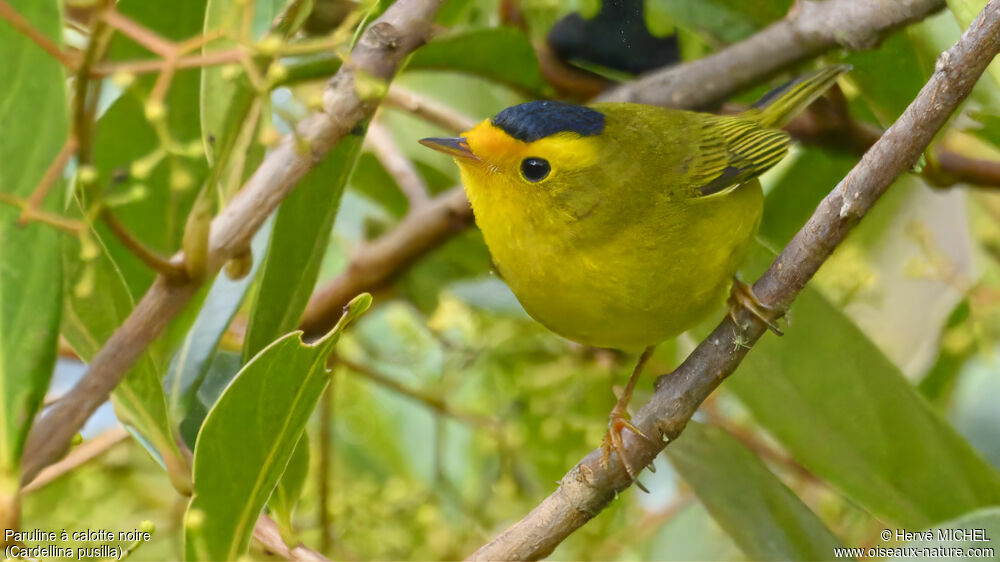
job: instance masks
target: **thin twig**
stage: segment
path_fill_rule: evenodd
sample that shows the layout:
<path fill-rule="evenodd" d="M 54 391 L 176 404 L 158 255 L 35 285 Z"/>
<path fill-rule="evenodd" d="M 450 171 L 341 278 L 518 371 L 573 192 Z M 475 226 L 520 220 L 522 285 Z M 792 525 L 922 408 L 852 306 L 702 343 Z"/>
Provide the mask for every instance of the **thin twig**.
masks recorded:
<path fill-rule="evenodd" d="M 433 99 L 423 96 L 399 86 L 394 85 L 390 88 L 385 100 L 387 105 L 412 113 L 417 116 L 444 129 L 457 134 L 472 129 L 477 122 Z"/>
<path fill-rule="evenodd" d="M 29 494 L 43 487 L 101 455 L 130 436 L 128 431 L 119 426 L 108 430 L 74 448 L 65 458 L 45 468 L 30 482 L 20 490 L 21 495 Z"/>
<path fill-rule="evenodd" d="M 848 102 L 839 88 L 834 87 L 823 97 L 786 125 L 785 129 L 792 137 L 805 143 L 822 145 L 863 154 L 878 140 L 882 133 L 880 128 L 854 119 L 848 109 Z M 923 176 L 933 185 L 944 187 L 962 183 L 985 187 L 1000 187 L 1000 161 L 968 157 L 939 145 L 931 150 L 933 156 L 923 171 Z M 723 113 L 739 113 L 747 108 L 734 104 L 724 104 Z"/>
<path fill-rule="evenodd" d="M 123 246 L 150 268 L 172 281 L 182 280 L 186 278 L 186 271 L 182 263 L 177 263 L 161 256 L 146 246 L 131 234 L 128 230 L 109 209 L 105 208 L 100 213 L 100 217 Z"/>
<path fill-rule="evenodd" d="M 27 37 L 43 50 L 59 62 L 70 71 L 75 71 L 78 61 L 73 55 L 63 50 L 55 43 L 22 16 L 5 0 L 0 0 L 0 17 L 6 20 L 14 29 Z"/>
<path fill-rule="evenodd" d="M 782 314 L 832 252 L 897 177 L 912 168 L 952 112 L 967 97 L 976 81 L 1000 49 L 1000 0 L 991 0 L 956 45 L 941 55 L 934 73 L 908 108 L 821 203 L 809 220 L 752 288 L 761 303 Z M 664 446 L 678 437 L 701 402 L 737 367 L 752 345 L 767 331 L 764 322 L 742 309 L 737 310 L 738 326 L 728 315 L 673 373 L 658 378 L 654 396 L 640 408 L 633 421 L 644 434 L 663 437 L 657 445 L 626 434 L 627 453 L 633 466 L 647 466 Z M 560 487 L 527 515 L 473 554 L 472 559 L 505 560 L 538 559 L 552 552 L 565 538 L 600 512 L 619 493 L 632 484 L 616 457 L 604 467 L 599 449 L 592 452 L 562 478 Z M 743 347 L 731 345 L 737 339 L 747 342 Z"/>
<path fill-rule="evenodd" d="M 108 24 L 153 53 L 166 59 L 176 52 L 176 47 L 173 42 L 162 37 L 158 34 L 112 9 L 104 14 L 103 20 Z"/>
<path fill-rule="evenodd" d="M 103 77 L 111 75 L 117 72 L 129 74 L 142 74 L 158 72 L 162 72 L 170 63 L 164 59 L 121 61 L 104 62 L 96 65 L 91 69 L 91 77 Z M 241 49 L 235 48 L 208 53 L 178 57 L 172 64 L 177 69 L 197 68 L 229 64 L 238 64 L 245 52 Z"/>
<path fill-rule="evenodd" d="M 75 136 L 70 135 L 51 164 L 46 170 L 38 184 L 27 200 L 26 205 L 19 219 L 19 224 L 23 226 L 29 221 L 29 217 L 38 211 L 51 188 L 62 174 L 69 160 L 78 147 Z"/>
<path fill-rule="evenodd" d="M 396 183 L 408 201 L 411 210 L 424 206 L 430 201 L 428 189 L 414 163 L 399 147 L 389 130 L 376 119 L 369 125 L 366 136 L 365 143 Z"/>
<path fill-rule="evenodd" d="M 985 187 L 1000 187 L 1000 162 L 989 160 L 968 157 L 950 150 L 939 149 L 935 151 L 934 173 L 942 174 L 950 183 L 965 183 Z"/>
<path fill-rule="evenodd" d="M 455 410 L 444 401 L 437 397 L 410 388 L 364 365 L 338 357 L 335 360 L 337 364 L 343 365 L 353 372 L 374 383 L 391 390 L 396 393 L 418 402 L 437 413 L 471 425 L 496 429 L 501 423 L 497 420 L 487 416 Z"/>
<path fill-rule="evenodd" d="M 82 222 L 66 218 L 60 215 L 39 209 L 30 209 L 28 201 L 8 193 L 0 192 L 0 204 L 6 204 L 14 206 L 22 210 L 22 217 L 29 222 L 33 221 L 43 223 L 73 235 L 77 235 L 85 229 L 86 225 Z"/>
<path fill-rule="evenodd" d="M 92 154 L 93 129 L 96 122 L 96 109 L 103 81 L 91 81 L 90 70 L 106 53 L 113 31 L 106 23 L 105 16 L 114 11 L 112 6 L 107 5 L 98 7 L 99 12 L 90 31 L 89 40 L 76 73 L 72 103 L 73 130 L 71 134 L 75 140 L 78 166 L 86 166 L 91 164 Z"/>
<path fill-rule="evenodd" d="M 36 421 L 28 437 L 22 461 L 22 479 L 28 481 L 66 450 L 72 437 L 99 405 L 103 403 L 142 353 L 164 330 L 169 322 L 183 310 L 199 289 L 203 279 L 210 279 L 227 260 L 245 250 L 256 231 L 302 177 L 327 155 L 333 146 L 374 113 L 379 99 L 361 99 L 355 86 L 355 74 L 362 71 L 368 80 L 390 80 L 400 62 L 428 37 L 432 19 L 444 0 L 397 0 L 362 35 L 352 52 L 349 64 L 344 65 L 330 81 L 323 95 L 323 110 L 301 121 L 296 135 L 287 135 L 267 156 L 243 187 L 212 222 L 205 267 L 207 275 L 196 280 L 175 282 L 159 276 L 123 323 L 93 358 L 86 374 L 61 400 Z"/>

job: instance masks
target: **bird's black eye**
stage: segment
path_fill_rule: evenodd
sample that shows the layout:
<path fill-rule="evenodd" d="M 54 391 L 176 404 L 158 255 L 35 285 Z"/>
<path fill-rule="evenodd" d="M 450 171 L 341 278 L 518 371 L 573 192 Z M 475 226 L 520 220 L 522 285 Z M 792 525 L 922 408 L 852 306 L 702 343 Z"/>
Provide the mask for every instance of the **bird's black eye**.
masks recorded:
<path fill-rule="evenodd" d="M 535 157 L 531 157 L 523 160 L 521 164 L 521 172 L 524 178 L 530 182 L 539 182 L 546 178 L 549 174 L 551 169 L 549 162 L 544 159 Z"/>

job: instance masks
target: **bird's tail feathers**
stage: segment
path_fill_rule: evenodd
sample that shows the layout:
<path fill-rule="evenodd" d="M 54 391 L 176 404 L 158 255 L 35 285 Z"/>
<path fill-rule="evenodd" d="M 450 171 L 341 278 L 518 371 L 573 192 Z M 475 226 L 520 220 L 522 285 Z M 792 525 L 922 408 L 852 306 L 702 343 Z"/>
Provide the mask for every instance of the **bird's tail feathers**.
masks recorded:
<path fill-rule="evenodd" d="M 853 67 L 846 64 L 839 64 L 826 67 L 811 73 L 800 76 L 769 92 L 752 106 L 745 116 L 754 119 L 766 127 L 773 128 L 781 127 L 825 92 L 836 80 L 839 75 L 848 71 Z"/>

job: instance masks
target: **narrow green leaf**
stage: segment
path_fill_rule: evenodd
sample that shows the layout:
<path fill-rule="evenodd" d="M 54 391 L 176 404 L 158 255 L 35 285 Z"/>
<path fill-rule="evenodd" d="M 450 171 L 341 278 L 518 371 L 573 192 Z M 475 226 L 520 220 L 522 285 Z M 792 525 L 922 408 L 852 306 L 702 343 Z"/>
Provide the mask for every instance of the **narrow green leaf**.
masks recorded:
<path fill-rule="evenodd" d="M 17 224 L 21 209 L 0 201 L 0 489 L 5 492 L 17 483 L 17 470 L 25 438 L 44 396 L 54 366 L 61 310 L 60 293 L 61 287 L 60 234 L 53 228 L 36 222 L 21 228 Z M 68 123 L 66 111 L 65 77 L 61 65 L 5 22 L 0 24 L 0 60 L 3 60 L 7 86 L 0 93 L 0 122 L 4 124 L 0 144 L 0 190 L 4 196 L 29 197 L 66 140 Z M 62 27 L 61 2 L 54 0 L 14 0 L 10 5 L 41 32 L 58 43 Z"/>
<path fill-rule="evenodd" d="M 234 560 L 246 553 L 253 528 L 261 511 L 286 467 L 303 433 L 306 423 L 328 382 L 325 361 L 344 328 L 370 306 L 371 295 L 363 294 L 352 301 L 348 310 L 331 332 L 313 345 L 302 344 L 299 332 L 289 334 L 273 342 L 249 362 L 229 385 L 209 413 L 198 436 L 194 457 L 194 493 L 185 520 L 185 557 L 190 560 Z"/>
<path fill-rule="evenodd" d="M 310 457 L 310 443 L 308 437 L 308 433 L 304 432 L 295 449 L 268 503 L 283 536 L 292 537 L 294 533 L 292 522 L 292 516 L 301 495 L 309 469 Z"/>
<path fill-rule="evenodd" d="M 272 221 L 268 220 L 256 233 L 251 243 L 251 250 L 254 260 L 251 270 L 244 278 L 233 281 L 223 274 L 215 279 L 199 311 L 196 319 L 178 348 L 172 360 L 164 382 L 173 419 L 183 419 L 192 405 L 200 385 L 216 354 L 219 342 L 241 304 L 260 266 L 271 231 Z"/>
<path fill-rule="evenodd" d="M 921 528 L 975 509 L 1000 503 L 1000 477 L 947 422 L 940 418 L 899 371 L 855 325 L 817 293 L 807 288 L 798 298 L 791 312 L 792 323 L 782 339 L 765 335 L 727 384 L 751 411 L 757 420 L 801 463 L 876 516 L 910 528 Z"/>
<path fill-rule="evenodd" d="M 841 546 L 838 540 L 796 495 L 770 472 L 755 455 L 723 430 L 697 423 L 689 423 L 681 438 L 666 450 L 673 465 L 719 524 L 752 560 L 821 560 L 831 558 L 835 548 Z"/>
<path fill-rule="evenodd" d="M 898 118 L 914 98 L 924 84 L 927 73 L 910 37 L 906 31 L 890 35 L 878 50 L 851 53 L 845 60 L 854 66 L 852 71 L 845 76 L 858 87 L 862 99 L 866 101 L 875 117 L 881 125 L 888 126 Z"/>
<path fill-rule="evenodd" d="M 279 336 L 295 330 L 318 276 L 323 254 L 328 245 L 331 231 L 345 184 L 357 160 L 361 144 L 361 136 L 350 135 L 339 143 L 321 163 L 308 174 L 282 203 L 277 214 L 259 286 L 248 323 L 244 345 L 245 362 Z"/>
<path fill-rule="evenodd" d="M 133 298 L 121 273 L 107 252 L 102 252 L 91 260 L 85 262 L 80 259 L 80 247 L 76 244 L 65 244 L 63 254 L 64 267 L 67 274 L 65 311 L 63 316 L 62 333 L 76 354 L 88 363 L 129 314 L 134 306 Z M 150 353 L 146 352 L 140 358 L 112 394 L 116 414 L 123 423 L 142 436 L 151 454 L 163 463 L 175 484 L 184 490 L 188 485 L 189 476 L 174 439 L 157 365 Z"/>
<path fill-rule="evenodd" d="M 508 27 L 479 29 L 435 39 L 413 53 L 407 67 L 412 70 L 442 70 L 468 73 L 501 83 L 537 96 L 547 92 L 547 83 L 542 75 L 531 42 L 522 30 Z"/>

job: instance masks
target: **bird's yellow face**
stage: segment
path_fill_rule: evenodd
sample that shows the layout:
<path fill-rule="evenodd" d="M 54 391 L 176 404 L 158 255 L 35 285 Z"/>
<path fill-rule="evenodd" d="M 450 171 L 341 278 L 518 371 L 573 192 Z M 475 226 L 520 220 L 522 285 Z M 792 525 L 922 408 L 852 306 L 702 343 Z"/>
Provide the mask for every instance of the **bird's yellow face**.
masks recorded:
<path fill-rule="evenodd" d="M 599 165 L 600 149 L 600 136 L 596 134 L 584 135 L 574 130 L 563 130 L 555 132 L 524 130 L 509 126 L 498 118 L 486 119 L 461 137 L 422 139 L 421 144 L 453 156 L 460 169 L 466 191 L 480 220 L 495 216 L 511 222 L 542 229 L 557 228 L 584 216 L 593 210 L 596 200 L 590 193 L 600 184 L 594 174 L 603 174 Z"/>

